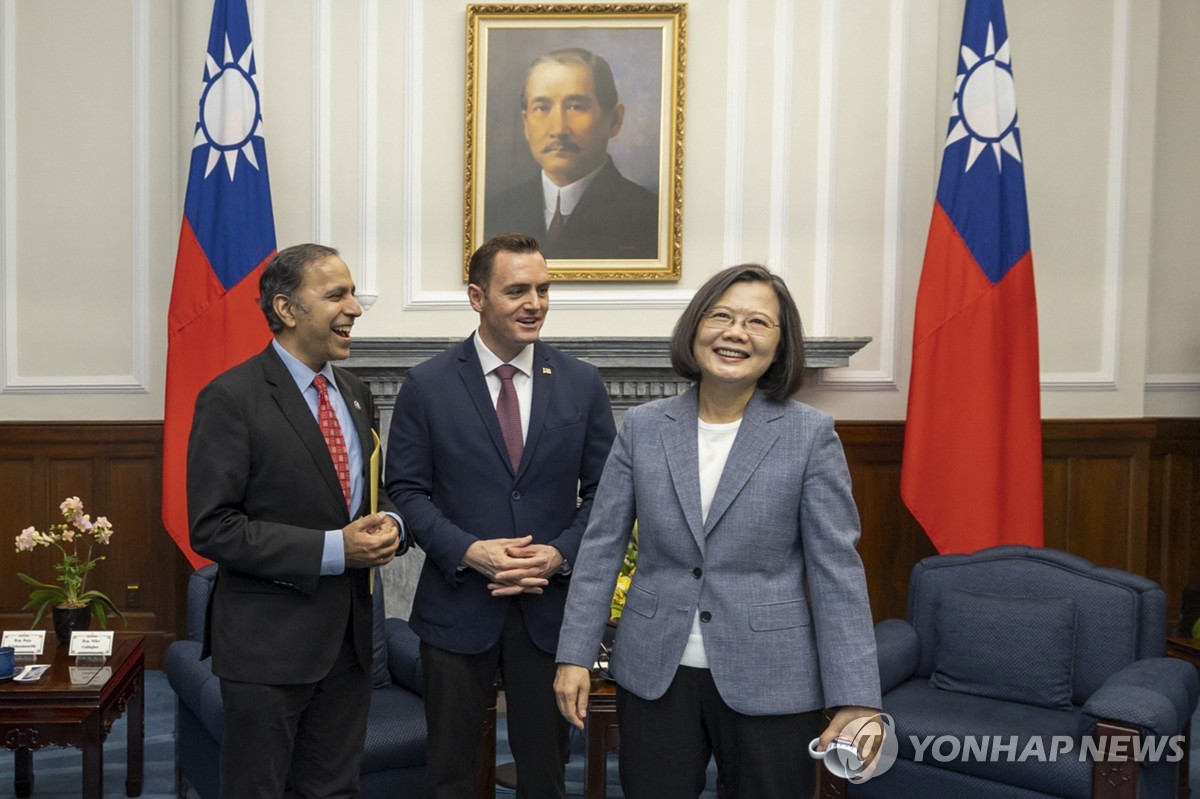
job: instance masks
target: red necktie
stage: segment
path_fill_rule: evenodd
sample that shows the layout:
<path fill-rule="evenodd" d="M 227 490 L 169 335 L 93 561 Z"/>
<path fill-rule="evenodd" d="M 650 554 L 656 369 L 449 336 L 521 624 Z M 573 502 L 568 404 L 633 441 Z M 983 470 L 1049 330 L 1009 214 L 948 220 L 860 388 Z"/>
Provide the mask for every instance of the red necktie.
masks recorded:
<path fill-rule="evenodd" d="M 560 234 L 564 223 L 564 217 L 561 211 L 561 197 L 559 194 L 556 198 L 556 208 L 545 237 L 546 242 L 554 242 Z"/>
<path fill-rule="evenodd" d="M 511 364 L 503 364 L 492 371 L 501 379 L 501 386 L 496 408 L 498 418 L 508 454 L 514 471 L 518 469 L 523 452 L 523 439 L 519 403 L 512 376 L 519 370 Z"/>
<path fill-rule="evenodd" d="M 348 452 L 336 414 L 330 402 L 328 394 L 327 378 L 323 375 L 317 375 L 312 382 L 318 393 L 318 422 L 333 461 L 348 509 L 351 501 L 351 489 Z"/>

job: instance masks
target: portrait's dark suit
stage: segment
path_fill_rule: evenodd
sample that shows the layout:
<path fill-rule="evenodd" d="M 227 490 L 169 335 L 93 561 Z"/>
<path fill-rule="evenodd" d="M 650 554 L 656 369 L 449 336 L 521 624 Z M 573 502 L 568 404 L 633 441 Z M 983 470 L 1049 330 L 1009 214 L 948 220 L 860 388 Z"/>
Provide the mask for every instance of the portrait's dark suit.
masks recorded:
<path fill-rule="evenodd" d="M 653 259 L 658 257 L 658 195 L 623 177 L 610 158 L 583 194 L 555 241 L 547 241 L 541 172 L 533 180 L 510 189 L 487 201 L 485 207 L 485 239 L 504 232 L 519 232 L 534 236 L 541 242 L 543 255 L 548 259 Z"/>
<path fill-rule="evenodd" d="M 472 337 L 409 371 L 399 393 L 389 433 L 386 490 L 404 515 L 408 530 L 427 555 L 418 584 L 409 623 L 426 644 L 454 653 L 477 654 L 496 646 L 515 601 L 533 646 L 552 655 L 555 651 L 569 579 L 563 575 L 553 576 L 541 595 L 524 594 L 513 598 L 493 598 L 482 573 L 459 568 L 468 547 L 478 539 L 513 538 L 532 534 L 535 543 L 556 546 L 569 564 L 574 562 L 615 430 L 607 393 L 596 369 L 541 342 L 535 343 L 531 411 L 522 459 L 516 471 L 512 467 Z M 549 682 L 545 687 L 550 707 L 547 727 L 560 723 Z"/>
<path fill-rule="evenodd" d="M 340 576 L 320 576 L 325 531 L 344 528 L 351 520 L 332 460 L 318 423 L 281 358 L 270 345 L 260 354 L 216 377 L 198 396 L 188 452 L 188 496 L 191 542 L 196 552 L 220 565 L 207 619 L 203 655 L 213 654 L 213 672 L 224 681 L 287 686 L 316 683 L 329 674 L 338 660 L 351 660 L 366 676 L 370 674 L 372 654 L 372 609 L 366 569 L 347 568 Z M 337 385 L 354 420 L 354 430 L 343 430 L 343 436 L 357 435 L 363 455 L 363 503 L 353 514 L 355 519 L 369 511 L 369 460 L 373 447 L 371 432 L 374 411 L 370 393 L 359 379 L 334 366 Z M 310 734 L 334 740 L 346 737 L 345 729 L 308 729 Z M 250 756 L 266 757 L 273 740 L 262 740 Z M 365 708 L 349 707 L 347 714 L 365 716 Z M 380 510 L 395 510 L 381 497 Z"/>

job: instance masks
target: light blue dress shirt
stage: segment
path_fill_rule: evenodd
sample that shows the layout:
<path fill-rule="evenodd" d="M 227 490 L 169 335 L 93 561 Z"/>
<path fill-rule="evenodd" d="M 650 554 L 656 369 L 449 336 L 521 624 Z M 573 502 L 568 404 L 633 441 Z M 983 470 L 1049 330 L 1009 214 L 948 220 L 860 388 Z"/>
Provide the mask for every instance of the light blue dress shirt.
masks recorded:
<path fill-rule="evenodd" d="M 362 501 L 364 488 L 362 475 L 363 467 L 363 452 L 349 409 L 334 377 L 332 365 L 326 362 L 320 372 L 315 372 L 273 340 L 272 344 L 295 382 L 314 417 L 319 422 L 319 396 L 313 381 L 318 374 L 324 375 L 327 380 L 329 399 L 343 434 L 348 456 L 351 487 L 351 508 L 358 508 Z M 345 559 L 342 529 L 326 531 L 320 574 L 324 576 L 341 574 L 345 569 Z M 397 515 L 389 513 L 398 523 L 403 537 L 403 523 Z"/>

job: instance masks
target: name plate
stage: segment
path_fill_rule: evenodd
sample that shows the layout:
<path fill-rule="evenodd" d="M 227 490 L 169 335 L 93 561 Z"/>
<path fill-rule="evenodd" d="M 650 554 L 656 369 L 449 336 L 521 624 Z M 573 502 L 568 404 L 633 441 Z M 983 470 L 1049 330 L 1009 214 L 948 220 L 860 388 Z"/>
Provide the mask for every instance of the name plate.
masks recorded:
<path fill-rule="evenodd" d="M 100 667 L 81 667 L 71 666 L 69 670 L 70 682 L 74 685 L 84 685 L 88 684 L 103 685 L 112 677 L 112 668 L 108 666 Z"/>
<path fill-rule="evenodd" d="M 46 630 L 25 630 L 23 631 L 4 631 L 0 642 L 0 646 L 12 647 L 16 656 L 26 655 L 39 656 L 43 654 Z"/>
<path fill-rule="evenodd" d="M 114 631 L 72 631 L 68 656 L 93 656 L 106 657 L 111 656 L 114 637 Z"/>

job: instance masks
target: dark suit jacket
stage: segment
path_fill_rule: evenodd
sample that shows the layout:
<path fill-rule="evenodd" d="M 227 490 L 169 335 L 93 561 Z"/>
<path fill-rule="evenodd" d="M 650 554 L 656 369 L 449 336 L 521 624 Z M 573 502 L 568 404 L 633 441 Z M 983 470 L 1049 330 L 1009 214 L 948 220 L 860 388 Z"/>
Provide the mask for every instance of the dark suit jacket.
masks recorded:
<path fill-rule="evenodd" d="M 472 337 L 410 370 L 398 394 L 389 434 L 386 487 L 405 519 L 407 528 L 427 555 L 415 594 L 410 625 L 427 644 L 459 653 L 481 653 L 497 642 L 511 601 L 520 601 L 527 629 L 534 643 L 545 652 L 555 652 L 567 589 L 567 577 L 555 576 L 542 595 L 522 595 L 515 599 L 493 598 L 481 573 L 458 568 L 468 547 L 476 540 L 532 535 L 535 543 L 554 545 L 569 562 L 574 562 L 615 429 L 607 393 L 596 369 L 539 341 L 535 346 L 532 404 L 523 457 L 517 472 L 513 471 Z"/>
<path fill-rule="evenodd" d="M 198 396 L 188 452 L 188 499 L 191 543 L 196 552 L 220 564 L 205 632 L 205 656 L 211 648 L 216 676 L 251 683 L 288 684 L 315 682 L 329 673 L 350 620 L 354 646 L 361 667 L 371 670 L 371 606 L 366 569 L 348 569 L 339 576 L 319 576 L 325 531 L 342 528 L 350 521 L 341 487 L 318 424 L 279 355 L 269 346 L 260 354 L 216 377 Z M 375 412 L 368 388 L 348 371 L 334 367 L 335 378 L 356 424 L 342 435 L 357 435 L 363 452 L 363 506 L 355 510 L 355 519 L 369 511 L 369 458 L 374 446 L 370 431 Z M 380 510 L 395 510 L 380 494 Z"/>
<path fill-rule="evenodd" d="M 658 257 L 658 195 L 623 177 L 610 158 L 587 189 L 554 242 L 545 241 L 544 201 L 540 171 L 531 181 L 510 189 L 487 201 L 485 211 L 485 237 L 489 238 L 500 233 L 519 232 L 534 236 L 542 243 L 546 259 L 653 259 Z"/>

